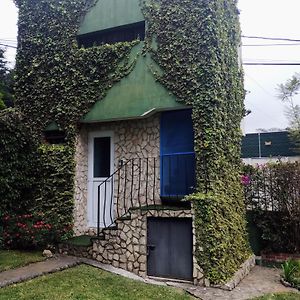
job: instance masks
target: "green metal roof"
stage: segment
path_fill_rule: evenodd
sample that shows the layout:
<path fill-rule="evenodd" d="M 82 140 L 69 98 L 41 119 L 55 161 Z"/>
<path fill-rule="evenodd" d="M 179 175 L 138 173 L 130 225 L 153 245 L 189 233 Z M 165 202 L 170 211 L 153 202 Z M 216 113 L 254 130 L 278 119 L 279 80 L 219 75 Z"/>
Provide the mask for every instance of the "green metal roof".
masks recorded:
<path fill-rule="evenodd" d="M 99 31 L 124 25 L 140 22 L 144 20 L 144 16 L 143 15 L 139 4 L 140 0 L 99 0 L 86 14 L 82 22 L 77 35 L 81 35 Z"/>
<path fill-rule="evenodd" d="M 60 129 L 57 123 L 53 121 L 54 122 L 49 123 L 47 127 L 46 127 L 44 131 L 46 132 L 53 131 L 59 131 Z"/>
<path fill-rule="evenodd" d="M 298 155 L 293 151 L 294 145 L 290 140 L 287 131 L 282 132 L 272 132 L 262 133 L 258 134 L 258 133 L 247 134 L 243 137 L 242 144 L 242 158 L 268 157 L 274 157 L 278 156 L 285 157 Z"/>
<path fill-rule="evenodd" d="M 172 94 L 156 80 L 149 66 L 157 72 L 161 72 L 156 64 L 152 60 L 150 55 L 142 56 L 141 51 L 144 43 L 142 42 L 133 48 L 131 54 L 131 60 L 137 59 L 136 64 L 130 74 L 114 85 L 108 92 L 104 99 L 98 101 L 86 115 L 82 118 L 81 122 L 86 123 L 143 118 L 149 116 L 149 115 L 158 111 L 180 109 L 188 107 L 176 101 L 176 97 Z"/>

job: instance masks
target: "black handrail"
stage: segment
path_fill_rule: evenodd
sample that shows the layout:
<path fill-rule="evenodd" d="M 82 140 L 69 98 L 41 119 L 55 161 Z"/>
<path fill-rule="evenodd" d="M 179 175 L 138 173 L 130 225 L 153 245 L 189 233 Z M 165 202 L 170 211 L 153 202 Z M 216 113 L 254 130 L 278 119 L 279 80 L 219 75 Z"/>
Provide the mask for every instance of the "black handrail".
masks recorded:
<path fill-rule="evenodd" d="M 195 179 L 194 168 L 190 168 L 194 163 L 194 153 L 188 153 L 186 154 L 176 154 L 158 157 L 136 158 L 129 159 L 125 162 L 122 161 L 122 165 L 107 178 L 102 182 L 98 186 L 97 229 L 97 235 L 100 236 L 100 223 L 103 223 L 105 229 L 115 224 L 116 219 L 123 217 L 129 217 L 129 213 L 132 208 L 140 208 L 143 206 L 157 206 L 160 202 L 160 198 L 164 201 L 170 201 L 172 202 L 180 200 L 187 194 L 192 193 Z M 156 190 L 161 182 L 161 195 Z M 101 203 L 103 206 L 103 211 L 101 211 Z M 107 186 L 110 180 L 111 185 Z M 102 216 L 103 220 L 99 220 Z M 116 213 L 113 213 L 114 208 Z"/>

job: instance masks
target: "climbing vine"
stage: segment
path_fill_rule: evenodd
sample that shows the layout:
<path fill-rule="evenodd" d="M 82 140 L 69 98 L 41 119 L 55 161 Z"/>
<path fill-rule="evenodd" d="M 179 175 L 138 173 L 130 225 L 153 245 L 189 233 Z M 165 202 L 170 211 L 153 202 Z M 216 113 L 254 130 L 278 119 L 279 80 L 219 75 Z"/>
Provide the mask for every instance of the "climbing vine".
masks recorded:
<path fill-rule="evenodd" d="M 240 168 L 240 124 L 244 111 L 243 100 L 244 94 L 242 72 L 239 67 L 238 52 L 240 41 L 238 14 L 235 0 L 141 0 L 141 6 L 147 22 L 147 28 L 145 48 L 163 71 L 162 75 L 157 75 L 157 79 L 182 102 L 192 106 L 194 128 L 197 177 L 197 192 L 189 197 L 194 206 L 197 246 L 197 258 L 207 277 L 214 283 L 223 282 L 233 275 L 243 261 L 250 255 L 245 226 L 245 213 L 243 203 L 243 196 L 239 180 Z M 59 174 L 66 173 L 68 177 L 67 192 L 73 191 L 70 174 L 74 174 L 74 159 L 71 154 L 73 150 L 78 122 L 94 103 L 102 98 L 111 86 L 131 71 L 131 66 L 128 61 L 130 50 L 137 42 L 98 46 L 87 49 L 77 47 L 76 35 L 80 22 L 86 11 L 96 1 L 74 0 L 15 0 L 19 10 L 19 45 L 16 68 L 16 106 L 22 115 L 24 124 L 29 128 L 28 132 L 39 144 L 42 140 L 42 131 L 54 120 L 67 135 L 68 150 L 64 151 L 60 148 L 54 149 L 35 150 L 42 158 L 42 168 L 47 174 L 47 150 L 52 154 L 48 156 L 55 163 L 55 150 L 61 155 L 65 153 L 70 162 Z M 55 177 L 51 177 L 43 180 L 43 186 L 54 186 Z M 39 183 L 39 203 L 48 201 Z M 69 208 L 73 205 L 68 193 L 66 200 Z"/>
<path fill-rule="evenodd" d="M 19 10 L 19 36 L 18 40 L 19 46 L 16 67 L 16 104 L 19 110 L 24 113 L 39 138 L 41 133 L 51 121 L 55 121 L 61 129 L 66 131 L 70 140 L 76 131 L 76 125 L 80 119 L 91 107 L 96 101 L 102 98 L 107 90 L 130 70 L 130 65 L 127 64 L 127 59 L 132 47 L 136 42 L 128 43 L 120 43 L 89 48 L 78 48 L 76 36 L 82 17 L 93 1 L 79 0 L 64 0 L 60 1 L 52 0 L 35 1 L 31 0 L 16 0 Z"/>
<path fill-rule="evenodd" d="M 240 45 L 240 33 L 237 7 L 235 0 L 172 0 L 142 0 L 145 15 L 149 25 L 146 48 L 151 52 L 154 59 L 164 72 L 158 79 L 181 101 L 193 107 L 192 117 L 194 126 L 197 180 L 197 192 L 187 198 L 193 201 L 195 212 L 195 219 L 197 246 L 197 258 L 207 277 L 214 283 L 220 283 L 229 279 L 250 254 L 246 231 L 245 212 L 240 180 L 240 146 L 241 136 L 240 125 L 244 112 L 243 100 L 244 96 L 242 71 L 239 66 L 238 49 Z"/>
<path fill-rule="evenodd" d="M 0 150 L 0 185 L 1 207 L 2 213 L 8 215 L 22 213 L 38 214 L 42 212 L 44 216 L 53 220 L 63 228 L 69 228 L 72 221 L 75 164 L 74 160 L 75 146 L 75 139 L 80 118 L 87 113 L 95 102 L 103 97 L 108 89 L 117 81 L 130 72 L 133 65 L 129 61 L 129 54 L 131 49 L 138 41 L 108 45 L 86 49 L 78 47 L 76 37 L 81 20 L 88 9 L 95 4 L 95 0 L 14 0 L 19 9 L 19 21 L 18 50 L 16 62 L 16 75 L 15 98 L 16 112 L 12 114 L 8 109 L 2 112 L 0 118 L 0 126 L 1 144 L 5 145 Z M 53 122 L 57 124 L 58 128 L 66 133 L 66 144 L 58 146 L 44 145 L 43 131 Z"/>

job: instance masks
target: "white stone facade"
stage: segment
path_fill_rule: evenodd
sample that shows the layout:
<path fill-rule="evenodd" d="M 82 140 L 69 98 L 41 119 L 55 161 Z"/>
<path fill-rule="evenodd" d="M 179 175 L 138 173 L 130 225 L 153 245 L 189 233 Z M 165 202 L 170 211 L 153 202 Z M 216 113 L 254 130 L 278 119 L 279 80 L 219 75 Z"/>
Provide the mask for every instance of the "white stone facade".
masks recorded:
<path fill-rule="evenodd" d="M 75 184 L 74 235 L 80 235 L 91 231 L 87 224 L 87 211 L 88 201 L 87 197 L 88 191 L 88 134 L 92 131 L 112 131 L 114 134 L 114 169 L 117 170 L 121 160 L 124 162 L 134 159 L 134 180 L 131 182 L 132 172 L 132 163 L 128 164 L 127 176 L 127 180 L 130 184 L 125 190 L 126 207 L 132 206 L 132 201 L 134 207 L 141 205 L 152 204 L 161 204 L 160 197 L 160 167 L 159 163 L 160 147 L 160 118 L 158 115 L 145 119 L 113 122 L 98 124 L 83 125 L 79 132 L 77 139 L 75 159 L 76 163 Z M 124 197 L 124 167 L 120 174 L 121 178 L 119 186 L 115 181 L 114 187 L 116 196 L 117 192 Z M 125 205 L 119 201 L 119 210 Z M 142 172 L 139 176 L 138 169 L 141 165 Z M 148 167 L 148 176 L 146 181 L 146 171 Z M 116 205 L 117 199 L 114 200 Z"/>

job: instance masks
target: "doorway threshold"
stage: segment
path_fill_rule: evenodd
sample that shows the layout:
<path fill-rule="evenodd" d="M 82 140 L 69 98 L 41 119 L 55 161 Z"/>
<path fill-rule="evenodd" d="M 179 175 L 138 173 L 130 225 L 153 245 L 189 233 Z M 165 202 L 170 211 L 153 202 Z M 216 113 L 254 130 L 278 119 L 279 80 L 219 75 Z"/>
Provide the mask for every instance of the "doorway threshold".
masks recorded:
<path fill-rule="evenodd" d="M 189 284 L 193 284 L 193 280 L 192 279 L 190 280 L 179 279 L 171 278 L 158 277 L 152 276 L 148 276 L 149 279 L 157 281 L 166 282 L 182 283 Z"/>

